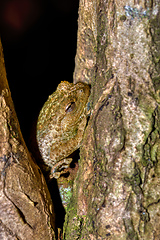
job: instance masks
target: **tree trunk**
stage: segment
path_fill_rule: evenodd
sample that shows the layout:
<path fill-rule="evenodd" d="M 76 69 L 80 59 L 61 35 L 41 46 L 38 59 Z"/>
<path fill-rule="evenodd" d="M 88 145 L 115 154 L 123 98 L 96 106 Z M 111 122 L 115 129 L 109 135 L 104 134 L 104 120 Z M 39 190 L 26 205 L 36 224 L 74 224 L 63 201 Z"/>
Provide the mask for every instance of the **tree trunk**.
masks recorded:
<path fill-rule="evenodd" d="M 0 45 L 0 174 L 1 172 L 0 181 L 0 239 L 3 240 L 13 239 L 46 240 L 55 239 L 54 213 L 51 198 L 41 171 L 30 156 L 23 139 L 15 112 L 8 84 L 7 82 L 5 69 L 1 42 Z"/>
<path fill-rule="evenodd" d="M 78 41 L 74 82 L 80 81 L 91 83 L 91 93 L 90 100 L 91 114 L 81 149 L 81 156 L 78 173 L 74 184 L 73 195 L 65 220 L 64 233 L 64 239 L 142 239 L 160 239 L 160 217 L 159 213 L 160 205 L 160 110 L 159 106 L 160 98 L 160 1 L 117 0 L 113 1 L 101 0 L 80 0 L 79 18 Z"/>

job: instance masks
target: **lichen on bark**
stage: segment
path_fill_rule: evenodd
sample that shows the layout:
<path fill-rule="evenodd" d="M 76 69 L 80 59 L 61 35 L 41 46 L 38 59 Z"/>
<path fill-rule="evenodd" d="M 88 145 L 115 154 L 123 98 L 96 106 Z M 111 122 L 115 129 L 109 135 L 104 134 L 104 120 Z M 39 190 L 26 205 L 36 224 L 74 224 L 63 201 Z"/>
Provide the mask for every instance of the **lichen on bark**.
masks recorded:
<path fill-rule="evenodd" d="M 92 109 L 90 119 L 86 129 L 81 151 L 81 156 L 78 174 L 74 184 L 73 197 L 66 218 L 64 229 L 64 239 L 160 239 L 159 221 L 160 177 L 159 171 L 160 155 L 160 137 L 159 124 L 160 120 L 159 97 L 160 86 L 159 81 L 160 72 L 159 63 L 159 56 L 160 6 L 158 1 L 130 1 L 80 0 L 78 40 L 74 81 L 82 81 L 91 83 L 90 105 Z"/>

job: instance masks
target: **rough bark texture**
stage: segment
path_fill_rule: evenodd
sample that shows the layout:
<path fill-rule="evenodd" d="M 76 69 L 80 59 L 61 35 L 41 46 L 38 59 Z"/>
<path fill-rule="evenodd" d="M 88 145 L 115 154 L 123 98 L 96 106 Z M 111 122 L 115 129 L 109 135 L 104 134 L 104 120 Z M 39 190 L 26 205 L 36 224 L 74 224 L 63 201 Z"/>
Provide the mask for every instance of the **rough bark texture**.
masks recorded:
<path fill-rule="evenodd" d="M 91 83 L 91 93 L 90 102 L 92 113 L 86 130 L 81 153 L 80 164 L 77 177 L 74 184 L 73 196 L 66 216 L 64 230 L 64 239 L 146 239 L 160 239 L 160 218 L 159 214 L 160 208 L 160 110 L 159 106 L 160 98 L 160 1 L 107 0 L 80 0 L 79 17 L 78 41 L 74 82 L 81 81 Z"/>
<path fill-rule="evenodd" d="M 15 112 L 8 84 L 7 82 L 5 69 L 1 42 L 0 45 L 0 240 L 17 239 L 23 239 L 36 240 L 44 239 L 48 240 L 55 239 L 54 228 L 54 213 L 50 195 L 43 176 L 40 170 L 33 161 L 26 147 L 20 131 L 18 121 Z"/>

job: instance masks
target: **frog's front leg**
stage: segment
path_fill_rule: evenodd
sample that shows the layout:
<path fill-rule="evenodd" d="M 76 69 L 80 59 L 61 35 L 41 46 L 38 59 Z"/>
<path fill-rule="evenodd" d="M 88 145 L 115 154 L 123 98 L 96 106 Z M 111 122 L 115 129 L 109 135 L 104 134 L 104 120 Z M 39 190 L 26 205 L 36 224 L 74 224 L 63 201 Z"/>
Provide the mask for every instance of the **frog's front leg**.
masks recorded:
<path fill-rule="evenodd" d="M 56 163 L 51 169 L 50 175 L 49 177 L 50 179 L 54 177 L 56 179 L 58 179 L 59 178 L 61 174 L 65 173 L 65 169 L 69 167 L 70 163 L 72 162 L 72 158 L 67 158 L 63 159 Z"/>

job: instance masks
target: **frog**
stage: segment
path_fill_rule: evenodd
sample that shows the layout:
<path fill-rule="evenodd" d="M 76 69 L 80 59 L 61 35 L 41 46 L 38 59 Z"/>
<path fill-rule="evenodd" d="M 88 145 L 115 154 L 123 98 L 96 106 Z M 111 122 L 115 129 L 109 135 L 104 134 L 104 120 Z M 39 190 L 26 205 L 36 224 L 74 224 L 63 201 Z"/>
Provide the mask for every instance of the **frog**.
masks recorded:
<path fill-rule="evenodd" d="M 37 124 L 37 131 L 36 136 L 40 154 L 41 155 L 43 164 L 49 173 L 49 178 L 52 179 L 53 178 L 58 179 L 65 171 L 70 165 L 72 161 L 70 155 L 78 149 L 81 145 L 88 117 L 88 111 L 87 106 L 88 100 L 90 93 L 90 88 L 87 84 L 80 82 L 74 84 L 67 81 L 62 81 L 58 86 L 55 92 L 49 96 L 47 101 L 46 101 L 39 114 Z"/>

